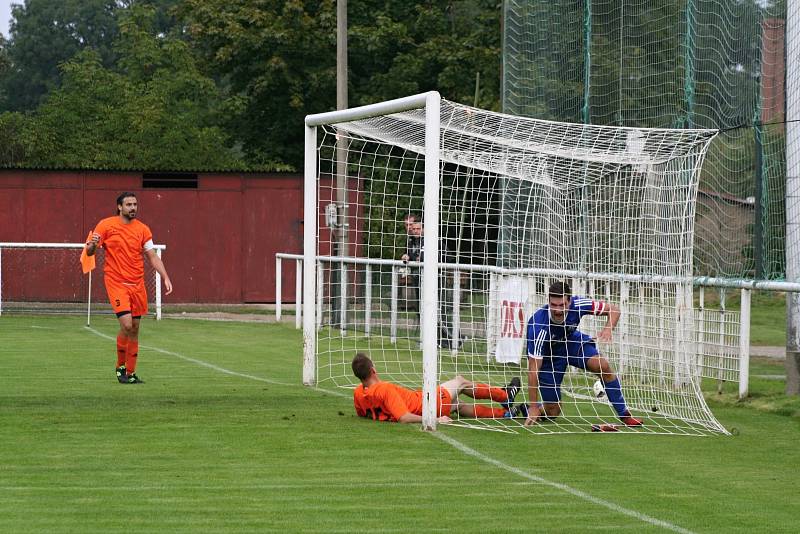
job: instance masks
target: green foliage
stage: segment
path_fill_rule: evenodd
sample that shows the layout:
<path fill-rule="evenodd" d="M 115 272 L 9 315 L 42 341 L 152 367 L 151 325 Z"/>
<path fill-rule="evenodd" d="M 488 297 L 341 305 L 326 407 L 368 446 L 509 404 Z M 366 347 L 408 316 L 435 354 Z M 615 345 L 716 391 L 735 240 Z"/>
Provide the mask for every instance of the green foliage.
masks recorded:
<path fill-rule="evenodd" d="M 26 136 L 27 132 L 25 127 L 26 121 L 24 116 L 19 113 L 5 113 L 0 115 L 0 166 L 17 166 L 22 164 L 27 158 L 27 147 Z"/>
<path fill-rule="evenodd" d="M 265 0 L 256 3 L 249 0 L 33 0 L 15 8 L 10 41 L 0 45 L 0 111 L 30 111 L 30 117 L 3 118 L 5 136 L 13 131 L 22 138 L 0 140 L 23 147 L 6 150 L 0 164 L 43 166 L 181 167 L 188 161 L 195 165 L 269 169 L 299 168 L 302 164 L 303 116 L 335 108 L 336 66 L 336 1 Z M 442 3 L 419 1 L 411 4 L 374 0 L 348 2 L 350 106 L 436 89 L 452 100 L 499 109 L 501 3 L 496 0 L 454 0 Z"/>
<path fill-rule="evenodd" d="M 90 49 L 97 53 L 103 67 L 112 68 L 117 59 L 113 44 L 117 38 L 120 14 L 135 6 L 151 6 L 156 12 L 155 26 L 158 33 L 166 33 L 175 23 L 167 12 L 181 0 L 28 0 L 12 4 L 12 24 L 10 30 L 11 37 L 7 47 L 8 60 L 13 66 L 5 76 L 0 76 L 0 111 L 7 110 L 29 111 L 37 108 L 48 94 L 61 86 L 63 73 L 60 67 L 63 63 L 72 59 L 78 52 Z"/>
<path fill-rule="evenodd" d="M 500 4 L 494 0 L 468 0 L 445 2 L 419 2 L 411 6 L 375 0 L 350 3 L 349 24 L 349 37 L 352 95 L 351 100 L 355 106 L 431 90 L 439 90 L 445 98 L 470 105 L 475 104 L 476 75 L 480 76 L 481 83 L 477 101 L 478 107 L 499 110 L 500 48 Z"/>
<path fill-rule="evenodd" d="M 63 0 L 56 2 L 49 0 L 29 0 L 12 4 L 13 21 L 10 30 L 11 39 L 8 48 L 8 56 L 14 67 L 1 82 L 4 100 L 0 100 L 0 110 L 34 110 L 49 92 L 59 87 L 61 82 L 60 64 L 72 58 L 78 51 L 88 48 L 94 49 L 102 63 L 107 66 L 113 64 L 114 58 L 112 43 L 118 33 L 115 17 L 118 3 L 114 0 Z"/>
<path fill-rule="evenodd" d="M 241 113 L 231 117 L 226 126 L 240 142 L 248 158 L 272 158 L 301 167 L 303 138 L 301 123 L 306 114 L 335 109 L 336 8 L 334 0 L 317 0 L 309 2 L 269 0 L 257 3 L 240 0 L 187 0 L 179 10 L 196 49 L 207 62 L 207 67 L 229 92 L 242 98 Z M 373 0 L 361 0 L 348 3 L 349 101 L 351 106 L 365 104 L 438 88 L 446 98 L 470 104 L 474 103 L 476 73 L 480 73 L 482 82 L 477 104 L 493 109 L 499 108 L 500 30 L 500 5 L 494 0 L 467 0 L 442 3 L 430 2 L 402 3 Z"/>
<path fill-rule="evenodd" d="M 215 76 L 230 94 L 238 96 L 240 108 L 225 121 L 225 126 L 241 144 L 244 155 L 251 161 L 274 160 L 288 162 L 299 168 L 302 162 L 303 118 L 306 114 L 330 109 L 335 104 L 335 2 L 331 0 L 299 1 L 268 0 L 256 3 L 243 0 L 186 0 L 179 11 L 185 21 L 195 49 L 204 60 L 208 72 Z"/>
<path fill-rule="evenodd" d="M 200 73 L 187 43 L 170 35 L 157 34 L 153 25 L 155 12 L 152 8 L 134 6 L 121 17 L 114 52 L 118 58 L 116 70 L 104 67 L 101 56 L 92 49 L 83 50 L 62 66 L 63 82 L 60 88 L 51 92 L 41 106 L 24 123 L 25 159 L 17 164 L 69 168 L 205 169 L 245 168 L 244 164 L 230 147 L 226 135 L 217 124 L 227 105 L 213 81 Z"/>

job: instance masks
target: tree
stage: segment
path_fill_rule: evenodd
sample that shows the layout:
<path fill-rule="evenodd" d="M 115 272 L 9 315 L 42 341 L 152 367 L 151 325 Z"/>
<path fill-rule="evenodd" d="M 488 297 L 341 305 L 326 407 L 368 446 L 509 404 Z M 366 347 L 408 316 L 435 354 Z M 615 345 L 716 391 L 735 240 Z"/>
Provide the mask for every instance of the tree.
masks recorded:
<path fill-rule="evenodd" d="M 168 12 L 179 0 L 27 0 L 12 6 L 11 37 L 6 47 L 7 57 L 11 67 L 0 80 L 0 110 L 34 110 L 47 94 L 61 85 L 62 73 L 59 66 L 73 57 L 77 52 L 91 48 L 97 53 L 103 66 L 111 68 L 116 60 L 113 44 L 118 35 L 118 15 L 135 6 L 149 6 L 156 9 L 156 27 L 159 33 L 167 33 L 174 23 Z"/>
<path fill-rule="evenodd" d="M 298 167 L 302 164 L 303 135 L 301 125 L 306 114 L 335 109 L 335 45 L 336 23 L 335 0 L 266 0 L 257 3 L 244 0 L 186 0 L 178 12 L 185 22 L 194 47 L 202 54 L 212 75 L 243 102 L 243 113 L 230 119 L 226 127 L 241 142 L 246 156 L 257 161 L 263 158 L 281 160 Z M 359 105 L 438 88 L 446 98 L 473 104 L 476 73 L 480 72 L 484 82 L 478 104 L 495 109 L 499 108 L 500 30 L 500 4 L 495 0 L 468 0 L 444 2 L 389 2 L 378 0 L 349 0 L 350 105 Z"/>
<path fill-rule="evenodd" d="M 233 95 L 242 103 L 241 113 L 231 116 L 225 125 L 241 144 L 248 160 L 256 162 L 273 160 L 286 162 L 297 167 L 301 166 L 303 141 L 302 118 L 307 113 L 331 109 L 335 102 L 335 0 L 266 0 L 256 3 L 243 0 L 186 0 L 179 11 L 196 48 L 205 60 L 210 73 Z"/>
<path fill-rule="evenodd" d="M 0 103 L 0 109 L 21 110 L 34 109 L 49 91 L 58 87 L 60 80 L 59 65 L 80 50 L 89 47 L 93 47 L 106 64 L 113 63 L 112 42 L 116 35 L 116 22 L 114 15 L 117 4 L 115 0 L 65 0 L 57 2 L 46 0 L 29 0 L 25 3 L 12 5 L 12 20 L 8 53 L 12 68 L 2 83 L 5 97 Z"/>
<path fill-rule="evenodd" d="M 359 2 L 350 2 L 351 12 L 349 18 L 351 82 L 355 106 L 436 89 L 447 99 L 471 105 L 475 103 L 476 76 L 480 76 L 482 83 L 477 102 L 478 107 L 499 110 L 500 68 L 501 63 L 500 28 L 501 4 L 495 0 L 469 0 L 442 2 L 419 2 L 410 5 L 374 0 L 363 0 Z"/>
<path fill-rule="evenodd" d="M 158 34 L 154 27 L 155 13 L 153 9 L 134 6 L 121 19 L 113 52 L 118 56 L 119 70 L 106 69 L 99 53 L 89 49 L 81 52 L 62 66 L 63 84 L 49 95 L 42 104 L 18 130 L 17 136 L 25 145 L 24 165 L 75 168 L 194 169 L 241 169 L 247 167 L 230 146 L 224 132 L 215 125 L 226 111 L 227 102 L 223 100 L 213 81 L 200 73 L 186 43 L 175 37 Z M 13 124 L 12 114 L 5 114 L 5 120 Z"/>

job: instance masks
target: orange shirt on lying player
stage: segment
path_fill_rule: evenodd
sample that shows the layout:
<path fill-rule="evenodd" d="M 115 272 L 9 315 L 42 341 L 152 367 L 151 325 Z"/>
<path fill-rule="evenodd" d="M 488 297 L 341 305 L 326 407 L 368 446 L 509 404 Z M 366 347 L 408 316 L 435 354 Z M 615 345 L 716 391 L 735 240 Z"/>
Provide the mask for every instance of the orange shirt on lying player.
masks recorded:
<path fill-rule="evenodd" d="M 449 414 L 456 412 L 463 417 L 502 418 L 527 417 L 527 405 L 523 403 L 512 407 L 515 396 L 519 390 L 521 383 L 519 377 L 514 377 L 506 387 L 500 388 L 472 382 L 460 376 L 458 376 L 437 386 L 437 404 L 436 415 L 439 422 L 444 423 L 451 421 Z M 404 423 L 422 422 L 422 391 L 413 391 L 398 385 L 380 380 L 370 358 L 359 352 L 352 361 L 352 369 L 355 375 L 362 383 L 354 389 L 354 405 L 357 415 L 381 421 L 394 421 Z M 458 397 L 462 393 L 474 399 L 490 399 L 501 404 L 502 409 L 478 404 L 460 404 Z"/>

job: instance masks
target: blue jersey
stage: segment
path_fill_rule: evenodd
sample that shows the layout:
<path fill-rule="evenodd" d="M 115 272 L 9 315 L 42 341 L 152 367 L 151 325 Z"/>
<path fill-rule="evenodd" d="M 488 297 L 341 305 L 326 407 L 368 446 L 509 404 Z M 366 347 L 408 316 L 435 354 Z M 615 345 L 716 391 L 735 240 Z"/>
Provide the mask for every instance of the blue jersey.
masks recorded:
<path fill-rule="evenodd" d="M 578 296 L 573 296 L 565 313 L 565 319 L 563 323 L 556 323 L 551 320 L 549 306 L 545 305 L 537 310 L 527 322 L 527 349 L 529 358 L 542 358 L 546 356 L 568 356 L 567 341 L 584 342 L 591 337 L 577 331 L 582 317 L 588 314 L 593 315 L 601 315 L 609 308 L 604 301 L 595 301 L 590 298 Z"/>

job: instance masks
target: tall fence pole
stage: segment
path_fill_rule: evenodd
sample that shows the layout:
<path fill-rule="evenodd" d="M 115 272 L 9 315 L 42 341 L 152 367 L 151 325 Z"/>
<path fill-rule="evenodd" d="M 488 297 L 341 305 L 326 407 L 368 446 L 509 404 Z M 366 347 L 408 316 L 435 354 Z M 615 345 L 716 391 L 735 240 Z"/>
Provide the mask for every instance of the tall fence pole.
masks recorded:
<path fill-rule="evenodd" d="M 796 121 L 800 120 L 800 2 L 787 2 L 786 37 L 786 229 L 786 282 L 800 282 L 800 124 Z M 787 338 L 785 368 L 786 372 L 786 395 L 800 395 L 800 293 L 790 293 L 787 297 Z"/>

